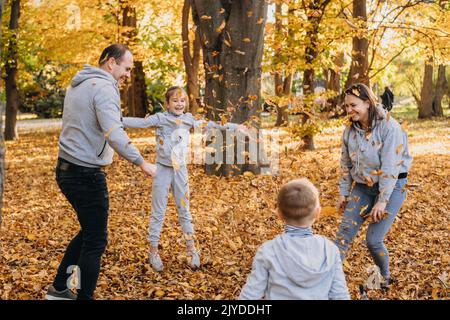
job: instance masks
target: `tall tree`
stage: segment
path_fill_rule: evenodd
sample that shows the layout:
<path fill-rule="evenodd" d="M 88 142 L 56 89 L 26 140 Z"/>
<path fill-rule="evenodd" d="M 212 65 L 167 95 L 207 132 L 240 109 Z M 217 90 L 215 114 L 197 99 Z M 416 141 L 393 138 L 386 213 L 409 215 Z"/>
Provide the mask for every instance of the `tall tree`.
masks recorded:
<path fill-rule="evenodd" d="M 331 0 L 312 0 L 307 3 L 307 7 L 303 9 L 307 12 L 307 17 L 308 23 L 306 28 L 306 32 L 308 40 L 305 49 L 305 67 L 303 77 L 303 89 L 305 109 L 310 111 L 308 112 L 303 112 L 302 119 L 302 125 L 308 125 L 311 120 L 311 112 L 314 112 L 314 96 L 316 83 L 315 82 L 315 68 L 316 68 L 315 64 L 319 55 L 319 30 L 326 8 L 329 4 Z M 314 144 L 313 135 L 310 131 L 303 136 L 304 148 L 308 150 L 312 150 L 315 148 Z"/>
<path fill-rule="evenodd" d="M 19 28 L 20 6 L 20 0 L 11 0 L 11 13 L 9 26 L 10 34 L 7 42 L 5 68 L 6 77 L 5 81 L 6 93 L 6 108 L 5 131 L 5 140 L 13 140 L 18 138 L 17 127 L 16 129 L 17 116 L 19 105 L 19 95 L 17 83 L 18 65 L 18 36 Z"/>
<path fill-rule="evenodd" d="M 3 131 L 3 104 L 0 100 L 0 226 L 1 228 L 2 220 L 3 199 L 4 189 L 4 165 L 5 149 Z M 4 0 L 0 0 L 0 25 L 1 27 L 2 23 Z M 2 31 L 0 27 L 0 43 L 2 39 Z M 1 46 L 0 49 L 0 57 L 2 56 L 1 53 Z"/>
<path fill-rule="evenodd" d="M 201 46 L 198 28 L 194 25 L 194 38 L 191 45 L 191 41 L 189 35 L 189 18 L 192 6 L 193 0 L 185 0 L 184 3 L 182 13 L 182 29 L 183 51 L 183 57 L 186 73 L 187 92 L 189 99 L 189 110 L 192 114 L 196 115 L 199 105 L 200 94 L 199 75 L 200 52 Z M 191 51 L 191 46 L 192 48 L 192 54 Z"/>
<path fill-rule="evenodd" d="M 425 64 L 424 71 L 424 75 L 421 92 L 420 97 L 419 114 L 419 118 L 428 118 L 434 116 L 433 109 L 434 92 L 433 87 L 433 59 L 431 56 Z"/>
<path fill-rule="evenodd" d="M 443 115 L 442 100 L 448 89 L 448 83 L 446 77 L 446 66 L 442 64 L 438 66 L 438 72 L 436 81 L 436 85 L 435 96 L 433 102 L 433 112 L 435 116 L 442 117 Z"/>
<path fill-rule="evenodd" d="M 367 7 L 366 0 L 353 0 L 353 10 L 352 15 L 359 27 L 357 33 L 352 40 L 352 59 L 347 80 L 345 84 L 345 89 L 356 83 L 363 83 L 370 86 L 370 81 L 368 73 L 368 56 L 369 42 L 368 35 L 367 12 Z"/>
<path fill-rule="evenodd" d="M 277 97 L 285 97 L 291 95 L 293 75 L 290 69 L 289 65 L 286 64 L 283 69 L 275 71 L 274 76 L 275 93 Z M 287 99 L 280 99 L 276 105 L 277 113 L 277 118 L 275 126 L 287 126 L 289 123 L 289 115 L 288 104 Z M 275 35 L 278 40 L 284 36 L 283 29 L 282 16 L 281 18 L 282 10 L 282 4 L 278 2 L 276 3 L 275 18 Z M 281 60 L 282 56 L 281 41 L 275 50 L 275 60 Z M 293 35 L 292 29 L 288 27 L 288 37 Z M 288 20 L 291 15 L 292 13 L 288 15 Z"/>
<path fill-rule="evenodd" d="M 328 91 L 333 92 L 333 96 L 327 100 L 327 106 L 326 111 L 336 110 L 336 107 L 340 104 L 341 92 L 341 71 L 344 65 L 344 51 L 339 51 L 336 55 L 333 62 L 333 67 L 324 70 L 325 84 L 325 89 Z"/>
<path fill-rule="evenodd" d="M 199 27 L 203 54 L 203 60 L 205 71 L 205 105 L 210 119 L 226 121 L 230 120 L 237 123 L 241 123 L 252 120 L 257 127 L 259 122 L 261 77 L 261 63 L 263 51 L 264 32 L 267 10 L 267 2 L 263 0 L 228 1 L 224 0 L 195 0 L 193 4 L 194 14 L 194 20 Z M 247 170 L 259 173 L 258 165 L 244 165 L 239 168 L 216 164 L 206 166 L 206 173 L 218 175 L 238 174 Z M 226 145 L 222 152 L 226 153 Z"/>
<path fill-rule="evenodd" d="M 147 96 L 146 91 L 145 76 L 142 59 L 140 52 L 132 49 L 137 48 L 137 19 L 136 6 L 126 1 L 120 1 L 122 12 L 122 27 L 124 27 L 124 31 L 122 35 L 124 42 L 133 50 L 135 58 L 134 65 L 131 73 L 131 77 L 129 85 L 122 89 L 121 95 L 122 101 L 127 111 L 127 116 L 144 117 L 147 112 Z"/>

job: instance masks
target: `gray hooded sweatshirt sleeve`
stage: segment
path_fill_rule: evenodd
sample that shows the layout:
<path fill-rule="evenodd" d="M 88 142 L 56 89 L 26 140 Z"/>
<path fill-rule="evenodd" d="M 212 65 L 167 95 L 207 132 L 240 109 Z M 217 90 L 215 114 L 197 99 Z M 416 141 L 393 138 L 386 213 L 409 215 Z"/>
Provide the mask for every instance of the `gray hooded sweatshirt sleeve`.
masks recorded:
<path fill-rule="evenodd" d="M 118 93 L 118 89 L 114 86 L 107 84 L 97 91 L 97 92 L 94 96 L 94 106 L 98 121 L 102 131 L 109 144 L 120 156 L 137 165 L 142 164 L 143 158 L 137 148 L 133 145 L 124 129 L 121 119 L 120 97 Z"/>
<path fill-rule="evenodd" d="M 92 167 L 99 167 L 111 164 L 114 150 L 121 156 L 134 164 L 139 165 L 143 162 L 143 158 L 135 146 L 131 142 L 123 127 L 121 119 L 120 95 L 116 80 L 110 74 L 103 70 L 86 64 L 83 68 L 73 79 L 65 97 L 64 104 L 62 129 L 59 140 L 59 157 L 81 166 Z"/>
<path fill-rule="evenodd" d="M 128 117 L 123 118 L 123 123 L 126 128 L 143 128 L 156 127 L 156 149 L 157 155 L 156 162 L 170 167 L 173 166 L 184 165 L 186 162 L 186 156 L 188 153 L 190 137 L 189 131 L 193 128 L 207 130 L 215 129 L 226 130 L 237 130 L 240 125 L 233 123 L 228 123 L 223 126 L 212 121 L 200 120 L 196 120 L 191 113 L 184 113 L 180 115 L 175 115 L 168 111 L 145 117 L 144 118 Z"/>

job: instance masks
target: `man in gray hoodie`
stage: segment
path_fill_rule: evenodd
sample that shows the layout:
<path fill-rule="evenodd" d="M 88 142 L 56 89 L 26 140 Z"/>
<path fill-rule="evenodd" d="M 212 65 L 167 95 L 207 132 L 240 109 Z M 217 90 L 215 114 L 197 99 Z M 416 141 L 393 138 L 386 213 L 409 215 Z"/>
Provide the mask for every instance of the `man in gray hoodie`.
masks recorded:
<path fill-rule="evenodd" d="M 156 166 L 145 161 L 138 150 L 131 142 L 123 127 L 121 110 L 119 85 L 129 78 L 133 63 L 133 55 L 125 45 L 114 44 L 104 49 L 99 60 L 99 68 L 87 65 L 74 77 L 67 91 L 64 102 L 62 131 L 59 140 L 59 155 L 56 170 L 56 179 L 59 187 L 76 212 L 81 229 L 68 245 L 54 281 L 47 291 L 46 299 L 53 300 L 92 299 L 99 274 L 102 255 L 107 245 L 107 228 L 109 204 L 109 198 L 104 167 L 112 163 L 114 151 L 130 162 L 138 166 L 149 176 L 155 176 Z M 78 295 L 73 294 L 67 284 L 70 274 L 74 267 L 78 265 Z"/>
<path fill-rule="evenodd" d="M 284 233 L 265 243 L 259 248 L 253 261 L 252 270 L 245 285 L 241 291 L 239 299 L 244 300 L 256 300 L 264 298 L 268 300 L 346 300 L 350 299 L 338 247 L 325 237 L 318 235 L 314 235 L 311 227 L 320 214 L 319 194 L 314 185 L 306 179 L 298 179 L 285 184 L 280 190 L 277 203 L 279 215 L 286 223 Z"/>

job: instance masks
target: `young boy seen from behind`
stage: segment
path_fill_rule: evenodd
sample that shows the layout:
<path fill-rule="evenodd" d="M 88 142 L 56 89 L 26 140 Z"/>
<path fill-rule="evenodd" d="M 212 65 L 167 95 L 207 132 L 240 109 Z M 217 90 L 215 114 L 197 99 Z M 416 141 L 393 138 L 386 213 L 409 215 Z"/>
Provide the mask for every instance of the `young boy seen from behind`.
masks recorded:
<path fill-rule="evenodd" d="M 323 236 L 313 234 L 312 226 L 320 214 L 319 193 L 315 186 L 307 179 L 297 179 L 285 184 L 280 190 L 277 203 L 279 216 L 285 223 L 285 231 L 272 240 L 265 242 L 258 250 L 253 261 L 252 270 L 245 285 L 241 291 L 239 299 L 246 300 L 267 299 L 271 300 L 278 299 L 324 300 L 333 299 L 350 299 L 343 270 L 338 248 L 335 244 Z"/>

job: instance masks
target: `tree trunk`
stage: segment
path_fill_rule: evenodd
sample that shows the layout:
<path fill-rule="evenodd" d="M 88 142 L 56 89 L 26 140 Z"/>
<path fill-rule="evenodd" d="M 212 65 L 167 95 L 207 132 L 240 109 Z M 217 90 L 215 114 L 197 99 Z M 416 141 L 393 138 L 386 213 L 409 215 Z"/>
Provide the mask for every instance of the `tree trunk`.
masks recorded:
<path fill-rule="evenodd" d="M 184 2 L 182 14 L 182 29 L 183 51 L 183 58 L 185 66 L 187 88 L 187 92 L 189 99 L 189 110 L 193 115 L 197 114 L 197 111 L 200 104 L 200 96 L 199 73 L 200 52 L 201 46 L 199 32 L 198 28 L 195 29 L 195 36 L 193 40 L 193 49 L 191 55 L 191 42 L 189 38 L 189 13 L 193 3 L 193 0 L 185 0 Z"/>
<path fill-rule="evenodd" d="M 419 113 L 418 118 L 429 118 L 433 116 L 433 102 L 434 98 L 433 87 L 433 58 L 429 58 L 429 59 L 425 64 L 424 73 L 424 77 L 421 92 L 420 102 L 419 109 Z"/>
<path fill-rule="evenodd" d="M 355 83 L 363 83 L 370 87 L 370 81 L 368 73 L 368 54 L 369 42 L 368 37 L 367 17 L 367 13 L 366 0 L 353 0 L 353 18 L 361 19 L 364 23 L 364 31 L 362 36 L 354 36 L 352 42 L 352 59 L 349 74 L 345 85 L 345 89 L 349 88 L 349 87 Z"/>
<path fill-rule="evenodd" d="M 145 79 L 145 75 L 141 58 L 138 54 L 135 53 L 135 57 L 134 68 L 132 69 L 130 83 L 121 90 L 121 99 L 126 111 L 126 115 L 136 117 L 144 117 L 147 112 L 147 99 Z M 124 42 L 132 49 L 136 44 L 137 25 L 136 8 L 125 3 L 126 2 L 121 1 L 122 7 L 122 26 L 127 28 L 123 34 Z"/>
<path fill-rule="evenodd" d="M 278 97 L 288 96 L 291 94 L 292 84 L 292 71 L 279 70 L 274 76 L 275 92 Z M 277 113 L 277 119 L 275 125 L 276 127 L 285 126 L 289 125 L 289 112 L 288 105 L 277 103 L 276 107 Z M 276 14 L 275 31 L 280 38 L 282 31 L 283 25 L 280 16 L 282 13 L 282 3 L 276 3 Z M 281 54 L 281 50 L 278 48 L 275 54 L 275 59 L 279 58 Z M 291 30 L 289 30 L 289 34 L 293 34 Z M 285 77 L 283 80 L 283 72 Z"/>
<path fill-rule="evenodd" d="M 1 229 L 2 219 L 3 200 L 4 188 L 4 182 L 5 172 L 4 167 L 5 163 L 4 161 L 5 153 L 5 149 L 3 131 L 3 103 L 0 99 L 0 227 Z M 2 23 L 4 1 L 0 0 L 0 25 L 1 27 Z M 0 28 L 0 42 L 2 42 L 2 33 Z M 1 46 L 0 49 L 0 63 L 2 55 L 1 52 Z"/>
<path fill-rule="evenodd" d="M 322 1 L 316 0 L 310 2 L 308 6 L 309 7 L 304 9 L 307 10 L 308 21 L 309 25 L 306 31 L 308 39 L 305 49 L 305 60 L 306 64 L 303 77 L 303 97 L 304 109 L 308 111 L 307 113 L 303 113 L 302 118 L 302 126 L 311 125 L 311 120 L 309 114 L 314 113 L 315 74 L 315 63 L 318 57 L 318 36 L 320 24 L 326 7 L 329 1 Z M 313 135 L 310 132 L 303 136 L 304 149 L 309 150 L 315 150 Z"/>
<path fill-rule="evenodd" d="M 437 78 L 436 85 L 435 97 L 433 103 L 433 115 L 439 117 L 443 117 L 442 99 L 443 97 L 446 93 L 448 85 L 446 77 L 446 66 L 444 65 L 439 65 Z"/>
<path fill-rule="evenodd" d="M 334 68 L 328 68 L 324 73 L 326 76 L 326 90 L 332 91 L 336 93 L 333 97 L 328 99 L 327 103 L 327 107 L 326 111 L 330 112 L 333 111 L 338 112 L 337 107 L 341 102 L 341 83 L 340 85 L 341 77 L 341 71 L 344 64 L 344 51 L 339 51 L 334 60 Z"/>
<path fill-rule="evenodd" d="M 289 73 L 283 80 L 281 74 L 275 73 L 275 92 L 278 97 L 288 96 L 291 94 L 292 86 L 292 73 Z M 275 125 L 276 127 L 285 126 L 289 126 L 289 112 L 288 105 L 278 105 L 278 103 L 276 107 L 277 111 L 277 119 Z"/>
<path fill-rule="evenodd" d="M 261 82 L 261 63 L 263 51 L 264 29 L 268 3 L 264 0 L 229 1 L 211 0 L 195 0 L 193 4 L 194 20 L 199 27 L 203 52 L 203 57 L 205 72 L 205 105 L 208 111 L 207 117 L 212 120 L 230 120 L 236 123 L 242 123 L 247 121 L 257 128 L 259 127 L 260 96 Z M 248 170 L 259 174 L 259 166 L 254 164 L 248 164 L 241 166 L 234 166 L 215 164 L 206 164 L 206 173 L 218 175 L 238 174 Z M 224 158 L 226 160 L 226 150 L 228 146 L 223 146 Z"/>
<path fill-rule="evenodd" d="M 19 103 L 19 97 L 17 83 L 17 75 L 18 71 L 17 68 L 18 50 L 17 46 L 18 38 L 18 31 L 19 25 L 18 25 L 20 14 L 20 0 L 11 0 L 11 15 L 9 27 L 11 34 L 8 43 L 8 49 L 6 57 L 5 69 L 6 75 L 5 85 L 6 93 L 6 108 L 5 131 L 5 140 L 11 140 L 18 139 L 18 135 L 16 126 Z"/>

